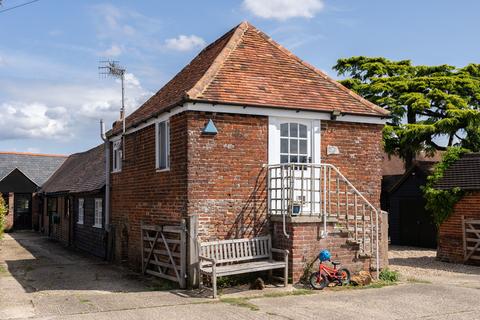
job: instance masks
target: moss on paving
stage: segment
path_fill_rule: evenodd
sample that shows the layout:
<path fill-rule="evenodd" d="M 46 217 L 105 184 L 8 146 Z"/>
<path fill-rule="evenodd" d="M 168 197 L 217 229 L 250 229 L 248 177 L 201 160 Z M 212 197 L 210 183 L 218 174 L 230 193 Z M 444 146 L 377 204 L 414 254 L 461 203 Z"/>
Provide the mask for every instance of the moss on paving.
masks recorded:
<path fill-rule="evenodd" d="M 289 296 L 296 296 L 313 294 L 314 292 L 312 290 L 302 289 L 297 289 L 297 290 L 286 292 L 271 292 L 260 295 L 258 295 L 247 297 L 230 297 L 220 298 L 220 301 L 226 303 L 240 307 L 244 307 L 254 311 L 258 311 L 260 309 L 256 305 L 249 301 L 252 300 L 262 298 L 275 298 Z"/>
<path fill-rule="evenodd" d="M 253 298 L 241 297 L 237 298 L 221 298 L 220 301 L 228 304 L 240 307 L 248 308 L 253 311 L 258 311 L 259 309 L 259 307 L 249 301 L 250 299 L 254 299 Z"/>
<path fill-rule="evenodd" d="M 406 279 L 408 281 L 406 282 L 413 283 L 429 284 L 433 283 L 427 280 L 419 279 L 414 277 L 410 277 Z"/>
<path fill-rule="evenodd" d="M 7 276 L 9 274 L 8 270 L 5 266 L 1 265 L 0 266 L 0 276 Z"/>

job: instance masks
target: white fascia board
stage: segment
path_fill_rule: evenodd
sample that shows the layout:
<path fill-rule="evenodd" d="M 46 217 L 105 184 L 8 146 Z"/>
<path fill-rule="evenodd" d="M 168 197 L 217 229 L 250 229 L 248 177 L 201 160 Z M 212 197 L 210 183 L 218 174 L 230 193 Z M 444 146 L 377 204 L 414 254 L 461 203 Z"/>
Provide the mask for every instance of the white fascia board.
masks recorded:
<path fill-rule="evenodd" d="M 228 113 L 254 115 L 290 118 L 318 120 L 331 120 L 331 112 L 322 112 L 298 110 L 275 108 L 271 108 L 246 106 L 200 103 L 188 102 L 184 104 L 185 110 L 194 111 Z M 372 116 L 342 115 L 337 117 L 335 121 L 346 122 L 366 123 L 373 124 L 385 124 L 388 119 Z"/>
<path fill-rule="evenodd" d="M 298 110 L 247 106 L 219 104 L 213 104 L 201 102 L 186 102 L 182 106 L 178 106 L 166 112 L 161 114 L 157 118 L 152 118 L 137 126 L 126 130 L 127 135 L 159 122 L 166 120 L 175 115 L 187 111 L 212 112 L 235 114 L 256 115 L 262 116 L 320 120 L 331 120 L 331 112 Z M 379 124 L 383 125 L 387 123 L 387 118 L 372 116 L 350 115 L 342 115 L 337 117 L 335 121 L 342 122 L 346 122 L 372 124 Z M 111 142 L 117 137 L 121 136 L 121 134 L 116 135 L 109 138 Z"/>

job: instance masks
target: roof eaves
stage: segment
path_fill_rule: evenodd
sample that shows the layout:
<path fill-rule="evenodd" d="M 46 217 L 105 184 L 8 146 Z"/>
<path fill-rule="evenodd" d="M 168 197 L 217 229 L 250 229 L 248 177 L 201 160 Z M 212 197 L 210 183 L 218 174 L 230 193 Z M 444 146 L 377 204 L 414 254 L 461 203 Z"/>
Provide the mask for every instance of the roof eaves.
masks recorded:
<path fill-rule="evenodd" d="M 291 107 L 279 105 L 269 105 L 249 103 L 241 102 L 216 100 L 200 98 L 190 98 L 184 101 L 186 102 L 203 103 L 207 103 L 216 105 L 220 105 L 222 104 L 227 105 L 248 107 L 265 108 L 274 109 L 278 109 L 293 110 L 299 112 L 299 111 L 320 112 L 331 113 L 331 110 L 325 110 L 317 109 L 313 107 L 312 108 L 302 107 Z M 384 115 L 378 114 L 371 114 L 348 112 L 342 112 L 342 115 L 362 116 L 369 117 L 375 117 L 383 119 L 386 118 Z"/>

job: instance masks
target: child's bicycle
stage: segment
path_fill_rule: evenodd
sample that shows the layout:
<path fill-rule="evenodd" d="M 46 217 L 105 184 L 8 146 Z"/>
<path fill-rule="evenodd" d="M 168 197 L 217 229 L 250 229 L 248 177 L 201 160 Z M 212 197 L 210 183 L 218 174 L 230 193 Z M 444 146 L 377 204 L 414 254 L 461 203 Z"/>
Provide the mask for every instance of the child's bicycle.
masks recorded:
<path fill-rule="evenodd" d="M 332 281 L 338 285 L 348 285 L 350 282 L 350 274 L 349 270 L 345 268 L 341 268 L 337 269 L 337 266 L 341 264 L 339 262 L 331 261 L 333 268 L 327 266 L 322 262 L 329 261 L 331 257 L 328 250 L 324 250 L 320 253 L 318 258 L 320 262 L 318 271 L 311 274 L 309 278 L 310 285 L 317 290 L 321 290 L 328 286 Z"/>

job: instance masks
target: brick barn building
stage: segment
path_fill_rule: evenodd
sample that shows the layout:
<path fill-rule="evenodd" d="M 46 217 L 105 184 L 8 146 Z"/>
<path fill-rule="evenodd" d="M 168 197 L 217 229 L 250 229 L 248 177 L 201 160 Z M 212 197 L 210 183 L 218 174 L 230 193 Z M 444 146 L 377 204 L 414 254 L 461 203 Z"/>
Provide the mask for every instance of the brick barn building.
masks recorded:
<path fill-rule="evenodd" d="M 109 208 L 111 215 L 107 222 L 115 239 L 115 259 L 125 261 L 135 269 L 141 268 L 141 224 L 177 224 L 185 218 L 189 237 L 186 254 L 189 280 L 193 282 L 198 255 L 195 242 L 220 239 L 246 238 L 266 234 L 272 234 L 273 246 L 290 250 L 290 275 L 296 283 L 301 277 L 305 268 L 316 256 L 321 248 L 327 248 L 346 265 L 354 270 L 375 267 L 377 250 L 382 263 L 386 263 L 386 248 L 381 240 L 388 239 L 380 215 L 380 201 L 382 146 L 382 129 L 388 113 L 345 88 L 322 72 L 298 58 L 245 21 L 208 46 L 158 92 L 125 119 L 125 134 L 119 120 L 107 134 L 109 142 L 111 194 Z"/>
<path fill-rule="evenodd" d="M 465 192 L 465 195 L 455 204 L 453 212 L 439 227 L 437 256 L 440 260 L 458 263 L 464 263 L 480 265 L 480 153 L 473 153 L 464 155 L 446 170 L 443 177 L 436 187 L 440 189 L 446 189 L 459 188 Z"/>

